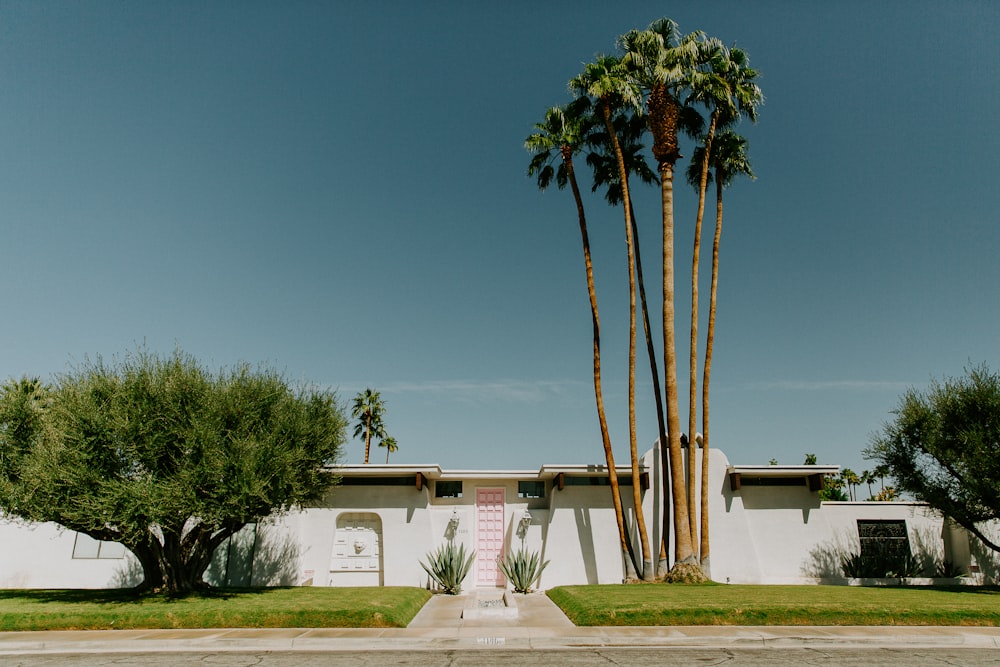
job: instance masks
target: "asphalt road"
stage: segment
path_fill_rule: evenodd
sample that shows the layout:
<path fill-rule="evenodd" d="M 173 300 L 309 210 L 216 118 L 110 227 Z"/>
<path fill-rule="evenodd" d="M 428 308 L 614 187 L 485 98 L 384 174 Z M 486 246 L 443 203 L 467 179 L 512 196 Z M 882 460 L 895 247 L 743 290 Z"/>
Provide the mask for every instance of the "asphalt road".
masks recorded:
<path fill-rule="evenodd" d="M 850 647 L 844 648 L 607 648 L 595 647 L 574 649 L 534 650 L 483 649 L 349 652 L 250 652 L 102 653 L 23 655 L 0 655 L 0 664 L 4 667 L 100 666 L 151 667 L 185 665 L 268 667 L 317 666 L 370 667 L 386 665 L 470 667 L 484 665 L 570 665 L 577 667 L 620 665 L 795 665 L 847 665 L 884 666 L 1000 665 L 1000 651 L 995 649 L 925 648 L 918 649 Z"/>

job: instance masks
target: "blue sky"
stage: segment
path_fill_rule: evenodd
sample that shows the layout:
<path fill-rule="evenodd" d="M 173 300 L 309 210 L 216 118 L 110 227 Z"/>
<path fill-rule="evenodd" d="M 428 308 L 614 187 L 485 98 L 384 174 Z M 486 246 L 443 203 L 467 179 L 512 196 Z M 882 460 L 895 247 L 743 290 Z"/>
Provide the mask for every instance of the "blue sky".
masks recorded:
<path fill-rule="evenodd" d="M 602 456 L 591 381 L 590 323 L 575 209 L 569 191 L 539 191 L 526 172 L 525 138 L 549 106 L 569 101 L 566 84 L 597 52 L 612 52 L 616 36 L 670 12 L 684 32 L 700 29 L 748 51 L 767 98 L 757 126 L 744 126 L 757 178 L 727 190 L 712 406 L 712 441 L 735 463 L 800 463 L 808 451 L 824 462 L 864 468 L 861 452 L 906 388 L 960 372 L 971 362 L 1000 367 L 1000 132 L 1000 6 L 993 2 L 776 2 L 652 3 L 478 3 L 30 2 L 4 0 L 0 16 L 0 377 L 53 376 L 88 356 L 112 357 L 142 345 L 164 354 L 179 346 L 211 367 L 264 362 L 293 378 L 335 388 L 345 402 L 367 385 L 380 389 L 388 405 L 387 426 L 400 444 L 396 462 L 436 462 L 452 468 L 534 468 L 544 463 L 598 463 Z M 626 458 L 627 283 L 621 212 L 590 196 L 587 200 L 602 321 L 606 399 L 616 453 Z M 693 191 L 677 185 L 678 340 L 686 341 Z M 646 188 L 635 195 L 648 272 L 658 265 L 658 191 Z M 656 438 L 647 370 L 640 364 L 639 442 L 645 448 Z M 360 462 L 363 446 L 352 440 L 345 461 Z"/>

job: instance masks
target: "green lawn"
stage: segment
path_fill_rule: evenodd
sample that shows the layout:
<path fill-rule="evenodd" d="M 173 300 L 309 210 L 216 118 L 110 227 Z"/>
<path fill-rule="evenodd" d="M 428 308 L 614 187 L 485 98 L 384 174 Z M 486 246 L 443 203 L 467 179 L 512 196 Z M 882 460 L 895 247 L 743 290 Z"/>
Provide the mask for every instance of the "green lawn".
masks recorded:
<path fill-rule="evenodd" d="M 552 589 L 547 593 L 575 624 L 584 626 L 717 625 L 945 625 L 1000 626 L 1000 587 L 912 587 L 685 585 L 647 584 L 643 585 L 569 586 Z"/>
<path fill-rule="evenodd" d="M 240 627 L 267 628 L 290 627 L 405 627 L 430 597 L 430 592 L 417 588 L 392 587 L 372 588 L 341 588 L 298 587 L 294 588 L 224 590 L 173 599 L 156 595 L 135 597 L 123 591 L 63 590 L 0 590 L 0 631 L 31 630 Z"/>

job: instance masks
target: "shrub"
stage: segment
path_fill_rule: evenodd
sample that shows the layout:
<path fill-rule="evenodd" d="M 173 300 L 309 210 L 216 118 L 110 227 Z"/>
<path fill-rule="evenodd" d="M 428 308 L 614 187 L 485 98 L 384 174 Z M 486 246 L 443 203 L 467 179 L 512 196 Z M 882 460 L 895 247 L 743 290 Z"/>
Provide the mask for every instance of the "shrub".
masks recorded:
<path fill-rule="evenodd" d="M 538 552 L 528 552 L 523 548 L 514 553 L 508 552 L 505 558 L 497 558 L 497 564 L 502 573 L 507 577 L 514 589 L 514 593 L 529 593 L 532 587 L 538 580 L 549 561 L 542 562 Z"/>
<path fill-rule="evenodd" d="M 941 578 L 961 578 L 968 575 L 962 567 L 949 560 L 946 559 L 937 564 L 935 571 L 935 576 Z"/>
<path fill-rule="evenodd" d="M 841 556 L 841 568 L 845 577 L 858 578 L 905 578 L 921 576 L 924 570 L 922 563 L 908 551 L 886 548 L 873 548 L 861 553 L 851 553 Z"/>
<path fill-rule="evenodd" d="M 449 541 L 436 550 L 427 554 L 428 565 L 421 561 L 421 566 L 445 593 L 454 595 L 461 592 L 461 585 L 468 573 L 475 558 L 475 552 L 466 553 L 464 544 L 460 544 L 457 549 L 453 542 Z"/>

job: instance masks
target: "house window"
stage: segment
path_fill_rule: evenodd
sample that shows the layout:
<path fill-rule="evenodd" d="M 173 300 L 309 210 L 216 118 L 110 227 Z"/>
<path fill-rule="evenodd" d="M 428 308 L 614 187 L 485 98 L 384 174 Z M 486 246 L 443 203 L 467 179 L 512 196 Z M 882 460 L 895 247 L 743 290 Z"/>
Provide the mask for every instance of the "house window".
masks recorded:
<path fill-rule="evenodd" d="M 460 481 L 437 481 L 435 484 L 435 497 L 440 498 L 461 498 L 463 494 L 463 482 L 459 480 Z"/>
<path fill-rule="evenodd" d="M 77 533 L 72 556 L 75 559 L 122 559 L 125 555 L 125 548 L 121 543 L 106 541 L 98 541 L 88 535 L 81 533 Z"/>
<path fill-rule="evenodd" d="M 545 483 L 542 481 L 518 481 L 518 498 L 536 499 L 545 497 Z"/>
<path fill-rule="evenodd" d="M 905 520 L 864 520 L 858 519 L 858 525 L 861 553 L 862 557 L 871 556 L 884 556 L 893 560 L 911 555 Z"/>

